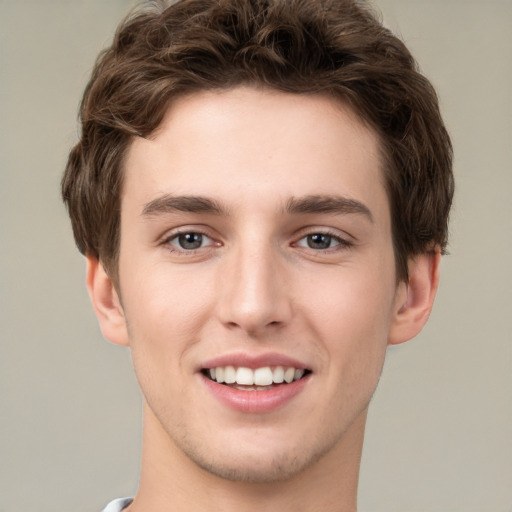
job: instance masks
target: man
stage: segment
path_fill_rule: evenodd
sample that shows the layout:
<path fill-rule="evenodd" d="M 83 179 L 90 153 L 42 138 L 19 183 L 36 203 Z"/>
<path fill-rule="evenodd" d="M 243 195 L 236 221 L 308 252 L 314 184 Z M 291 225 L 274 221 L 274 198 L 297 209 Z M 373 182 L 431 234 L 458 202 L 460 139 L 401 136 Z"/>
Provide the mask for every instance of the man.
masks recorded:
<path fill-rule="evenodd" d="M 450 142 L 439 113 L 435 93 L 404 46 L 359 2 L 340 0 L 181 0 L 167 7 L 152 5 L 123 22 L 111 47 L 99 58 L 81 104 L 82 137 L 71 153 L 62 186 L 79 249 L 87 256 L 87 286 L 105 339 L 130 348 L 144 399 L 144 433 L 140 487 L 134 499 L 115 500 L 106 511 L 201 511 L 206 510 L 355 511 L 358 475 L 367 410 L 382 368 L 387 345 L 405 342 L 415 336 L 427 321 L 437 289 L 440 257 L 447 243 L 447 223 L 453 190 Z"/>

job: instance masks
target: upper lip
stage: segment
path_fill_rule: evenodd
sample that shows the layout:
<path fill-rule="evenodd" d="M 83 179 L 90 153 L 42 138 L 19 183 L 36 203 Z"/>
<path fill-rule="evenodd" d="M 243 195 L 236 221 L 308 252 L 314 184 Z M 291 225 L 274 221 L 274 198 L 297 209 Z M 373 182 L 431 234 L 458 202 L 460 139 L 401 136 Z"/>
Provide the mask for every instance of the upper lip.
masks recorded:
<path fill-rule="evenodd" d="M 283 354 L 266 352 L 261 354 L 235 353 L 221 355 L 208 360 L 202 363 L 199 370 L 228 366 L 241 367 L 245 367 L 253 369 L 269 366 L 275 366 L 292 367 L 296 369 L 303 369 L 307 370 L 311 367 L 296 359 Z"/>

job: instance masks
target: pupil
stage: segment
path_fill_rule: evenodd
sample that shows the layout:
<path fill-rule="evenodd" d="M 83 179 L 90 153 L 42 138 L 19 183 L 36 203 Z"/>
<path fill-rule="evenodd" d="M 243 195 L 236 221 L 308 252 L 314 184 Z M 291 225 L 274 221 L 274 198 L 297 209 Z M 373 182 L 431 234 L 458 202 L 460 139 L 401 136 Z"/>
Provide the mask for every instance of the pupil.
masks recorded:
<path fill-rule="evenodd" d="M 308 247 L 316 249 L 325 249 L 330 247 L 331 241 L 331 236 L 322 234 L 314 234 L 308 236 Z"/>
<path fill-rule="evenodd" d="M 202 235 L 198 233 L 187 233 L 179 235 L 179 243 L 182 248 L 187 249 L 196 249 L 202 246 Z"/>

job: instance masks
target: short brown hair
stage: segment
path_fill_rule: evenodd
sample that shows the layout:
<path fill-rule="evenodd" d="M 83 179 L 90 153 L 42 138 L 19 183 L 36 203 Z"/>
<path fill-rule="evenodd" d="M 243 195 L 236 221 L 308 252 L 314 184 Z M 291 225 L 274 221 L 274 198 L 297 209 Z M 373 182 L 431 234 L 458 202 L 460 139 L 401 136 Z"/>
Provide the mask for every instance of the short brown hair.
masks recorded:
<path fill-rule="evenodd" d="M 380 137 L 387 190 L 390 203 L 394 246 L 398 279 L 406 281 L 408 258 L 439 246 L 444 253 L 447 241 L 448 216 L 453 194 L 452 147 L 439 111 L 437 96 L 430 82 L 419 72 L 415 61 L 403 43 L 381 24 L 376 15 L 364 4 L 355 0 L 179 0 L 166 7 L 162 2 L 156 2 L 132 15 L 120 25 L 112 45 L 99 56 L 83 97 L 80 112 L 81 138 L 71 152 L 62 182 L 62 194 L 71 218 L 76 243 L 82 253 L 99 257 L 109 274 L 117 281 L 117 261 L 119 249 L 120 201 L 123 179 L 122 167 L 124 154 L 133 137 L 148 137 L 160 124 L 170 103 L 179 96 L 206 89 L 227 89 L 243 84 L 299 94 L 323 94 L 345 101 Z"/>

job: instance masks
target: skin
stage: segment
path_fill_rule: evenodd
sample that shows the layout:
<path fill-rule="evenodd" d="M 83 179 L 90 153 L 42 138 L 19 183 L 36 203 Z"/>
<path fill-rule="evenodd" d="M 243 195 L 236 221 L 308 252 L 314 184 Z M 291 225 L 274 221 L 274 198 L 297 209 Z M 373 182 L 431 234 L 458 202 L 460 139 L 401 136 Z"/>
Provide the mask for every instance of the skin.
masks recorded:
<path fill-rule="evenodd" d="M 410 264 L 410 281 L 397 285 L 388 200 L 383 183 L 378 138 L 347 106 L 324 97 L 299 95 L 242 87 L 227 91 L 197 93 L 173 102 L 161 126 L 150 139 L 134 139 L 125 160 L 118 292 L 97 258 L 88 257 L 88 288 L 105 338 L 131 349 L 136 374 L 145 398 L 143 456 L 140 489 L 129 511 L 186 511 L 224 510 L 356 511 L 357 480 L 368 404 L 378 382 L 388 344 L 404 342 L 419 333 L 430 313 L 438 281 L 439 251 L 418 256 Z M 272 352 L 299 359 L 312 372 L 302 391 L 282 407 L 260 415 L 231 410 L 214 398 L 205 387 L 200 369 L 208 359 L 228 354 L 260 355 Z M 182 201 L 176 211 L 176 197 L 200 197 L 214 202 L 219 211 L 194 211 Z M 185 248 L 178 234 L 201 233 L 202 241 L 197 249 Z M 327 198 L 338 207 L 320 211 Z M 289 206 L 303 203 L 308 199 L 308 207 L 300 211 Z"/>

